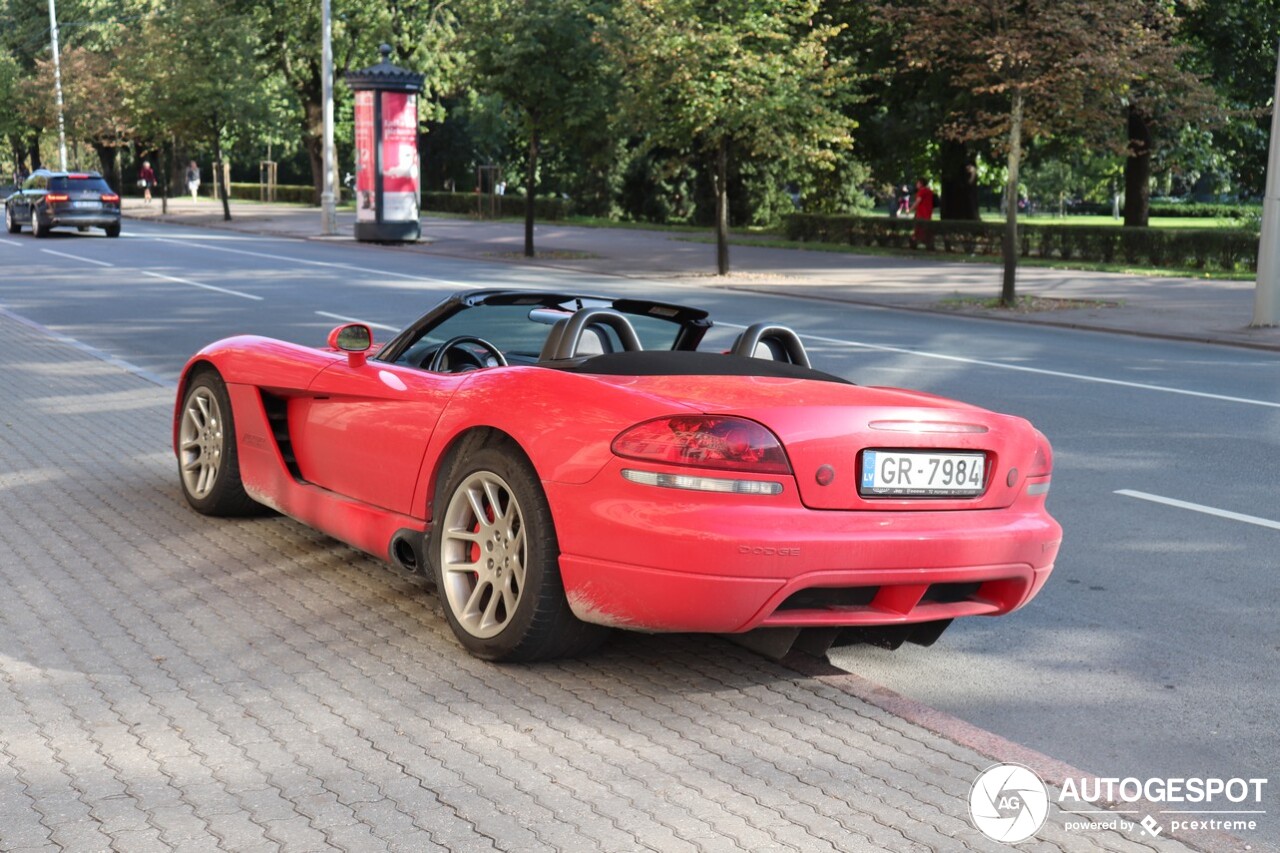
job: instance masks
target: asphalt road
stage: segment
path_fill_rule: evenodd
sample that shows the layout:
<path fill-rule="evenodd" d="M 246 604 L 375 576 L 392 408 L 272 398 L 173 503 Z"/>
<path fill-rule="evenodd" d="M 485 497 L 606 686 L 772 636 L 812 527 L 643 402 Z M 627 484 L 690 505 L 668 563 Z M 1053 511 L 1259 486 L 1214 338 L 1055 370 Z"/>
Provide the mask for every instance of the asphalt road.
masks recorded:
<path fill-rule="evenodd" d="M 254 333 L 317 344 L 343 319 L 363 319 L 386 337 L 450 292 L 471 287 L 532 287 L 640 294 L 701 304 L 725 325 L 724 342 L 742 326 L 765 318 L 790 325 L 802 334 L 817 366 L 864 384 L 906 385 L 1027 417 L 1049 436 L 1057 454 L 1050 508 L 1066 529 L 1056 574 L 1035 602 L 1010 618 L 958 621 L 934 648 L 905 647 L 894 653 L 859 646 L 834 652 L 833 663 L 971 723 L 1104 777 L 1270 777 L 1280 758 L 1280 630 L 1276 556 L 1280 542 L 1280 354 L 726 292 L 710 287 L 563 273 L 506 264 L 432 258 L 388 248 L 292 241 L 137 222 L 118 240 L 71 233 L 37 241 L 26 235 L 0 237 L 0 307 L 171 382 L 190 352 L 230 333 Z M 1280 814 L 1279 779 L 1268 787 L 1268 811 Z"/>

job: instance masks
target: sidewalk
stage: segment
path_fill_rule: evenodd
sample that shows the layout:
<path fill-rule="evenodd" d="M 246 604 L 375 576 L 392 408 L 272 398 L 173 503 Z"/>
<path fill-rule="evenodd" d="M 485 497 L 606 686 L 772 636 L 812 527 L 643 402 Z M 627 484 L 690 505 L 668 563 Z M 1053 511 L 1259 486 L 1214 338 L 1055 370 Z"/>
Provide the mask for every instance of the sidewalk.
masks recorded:
<path fill-rule="evenodd" d="M 1254 307 L 1254 282 L 1154 277 L 1023 267 L 1019 268 L 1019 294 L 1042 297 L 1045 310 L 1020 313 L 963 306 L 962 299 L 992 299 L 1000 294 L 1001 270 L 997 264 L 958 263 L 931 256 L 896 258 L 735 245 L 731 249 L 732 274 L 723 278 L 714 275 L 714 248 L 707 234 L 539 224 L 535 235 L 538 260 L 523 259 L 523 223 L 436 217 L 424 216 L 423 241 L 400 249 L 424 254 L 512 262 L 638 278 L 695 279 L 702 285 L 930 311 L 950 311 L 1005 320 L 1280 350 L 1280 328 L 1249 329 Z M 221 204 L 207 197 L 194 204 L 186 198 L 169 202 L 169 214 L 161 216 L 159 201 L 148 206 L 135 199 L 126 200 L 126 217 L 309 239 L 352 240 L 354 212 L 339 212 L 339 237 L 321 237 L 319 209 L 296 206 L 233 202 L 231 222 L 223 222 Z"/>
<path fill-rule="evenodd" d="M 377 562 L 285 518 L 211 519 L 190 512 L 180 496 L 169 442 L 172 393 L 0 310 L 0 493 L 0 849 L 7 851 L 354 851 L 655 851 L 659 853 L 1008 851 L 976 831 L 969 817 L 969 793 L 980 773 L 999 759 L 1028 761 L 1051 780 L 1075 772 L 991 737 L 949 738 L 891 694 L 828 667 L 776 664 L 716 638 L 625 634 L 590 659 L 535 666 L 495 666 L 467 656 L 452 639 L 435 596 Z M 1069 824 L 1115 817 L 1066 813 L 1050 802 L 1046 823 L 1021 851 L 1187 851 L 1183 842 L 1128 829 L 1072 828 Z M 1201 851 L 1246 849 L 1229 838 L 1192 839 Z"/>

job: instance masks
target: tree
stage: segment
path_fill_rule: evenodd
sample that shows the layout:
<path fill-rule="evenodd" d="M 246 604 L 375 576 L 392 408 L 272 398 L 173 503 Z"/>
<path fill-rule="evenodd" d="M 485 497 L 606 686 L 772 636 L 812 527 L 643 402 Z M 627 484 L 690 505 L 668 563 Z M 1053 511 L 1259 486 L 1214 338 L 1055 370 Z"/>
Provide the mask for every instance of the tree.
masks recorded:
<path fill-rule="evenodd" d="M 335 0 L 332 5 L 334 72 L 339 81 L 345 72 L 376 63 L 378 44 L 387 43 L 393 47 L 393 62 L 425 75 L 425 97 L 419 100 L 419 109 L 430 113 L 430 104 L 451 85 L 458 59 L 450 46 L 454 33 L 455 21 L 446 0 L 385 0 L 373 3 L 356 0 Z M 241 10 L 254 16 L 261 39 L 260 57 L 282 76 L 295 99 L 300 136 L 311 165 L 313 187 L 318 201 L 323 185 L 323 90 L 320 5 L 312 0 L 235 0 Z M 349 90 L 336 84 L 334 98 L 350 98 Z"/>
<path fill-rule="evenodd" d="M 128 110 L 122 106 L 131 100 L 128 81 L 121 75 L 111 55 L 81 47 L 71 47 L 61 52 L 66 137 L 87 142 L 97 153 L 103 175 L 109 184 L 118 190 L 122 187 L 116 172 L 116 151 L 128 143 L 135 131 Z M 24 81 L 25 96 L 20 99 L 26 119 L 33 127 L 56 128 L 58 119 L 54 100 L 47 95 L 54 89 L 54 73 L 52 59 L 37 59 L 34 76 Z"/>
<path fill-rule="evenodd" d="M 5 140 L 13 160 L 14 174 L 20 165 L 24 154 L 21 142 L 26 131 L 26 125 L 16 109 L 0 110 L 0 137 Z M 0 49 L 0 103 L 12 105 L 17 104 L 19 84 L 21 79 L 18 63 L 7 51 Z M 4 183 L 10 175 L 0 174 L 0 184 Z"/>
<path fill-rule="evenodd" d="M 1177 12 L 1182 21 L 1178 36 L 1193 48 L 1192 67 L 1205 76 L 1223 99 L 1229 111 L 1228 117 L 1214 132 L 1214 146 L 1232 166 L 1235 180 L 1245 194 L 1261 196 L 1265 188 L 1271 104 L 1275 83 L 1277 43 L 1280 39 L 1280 18 L 1275 3 L 1255 0 L 1200 0 L 1194 3 L 1179 3 Z"/>
<path fill-rule="evenodd" d="M 1189 49 L 1175 38 L 1178 26 L 1172 6 L 1161 0 L 1144 0 L 1135 21 L 1130 61 L 1132 76 L 1125 91 L 1123 102 L 1127 133 L 1126 151 L 1124 224 L 1129 227 L 1146 227 L 1148 223 L 1152 162 L 1159 150 L 1171 140 L 1176 141 L 1181 130 L 1199 121 L 1215 120 L 1219 113 L 1216 96 L 1197 76 L 1184 68 Z"/>
<path fill-rule="evenodd" d="M 954 140 L 987 140 L 1006 156 L 1005 204 L 1007 215 L 1003 246 L 1004 264 L 1001 303 L 1010 307 L 1016 302 L 1017 226 L 1019 172 L 1025 144 L 1063 130 L 1112 125 L 1119 100 L 1130 82 L 1139 76 L 1134 61 L 1147 36 L 1141 25 L 1146 8 L 1143 0 L 926 0 L 910 7 L 881 6 L 881 15 L 896 28 L 906 67 L 949 73 L 952 85 L 971 97 L 969 112 L 953 114 L 943 133 Z"/>
<path fill-rule="evenodd" d="M 711 163 L 716 204 L 717 268 L 721 276 L 729 272 L 728 223 L 730 158 L 834 165 L 837 150 L 849 146 L 854 122 L 839 110 L 844 100 L 853 94 L 854 77 L 846 63 L 832 56 L 827 47 L 842 27 L 823 18 L 816 0 L 636 0 L 619 5 L 607 42 L 623 68 L 627 110 L 636 129 L 644 131 L 648 144 L 695 151 Z"/>
<path fill-rule="evenodd" d="M 174 0 L 164 13 L 148 19 L 135 32 L 135 41 L 127 52 L 129 78 L 140 82 L 139 103 L 150 115 L 143 120 L 153 130 L 160 127 L 185 138 L 207 140 L 218 164 L 224 162 L 224 144 L 234 131 L 261 120 L 266 110 L 263 87 L 259 83 L 265 71 L 257 59 L 260 44 L 254 22 L 249 16 L 237 13 L 229 0 Z M 226 183 L 219 180 L 224 219 L 231 219 Z M 208 24 L 217 20 L 216 28 Z"/>
<path fill-rule="evenodd" d="M 587 152 L 607 136 L 608 116 L 613 100 L 614 77 L 599 44 L 592 38 L 594 17 L 608 12 L 608 4 L 594 0 L 531 0 L 515 3 L 504 0 L 472 0 L 463 19 L 463 43 L 469 56 L 474 85 L 483 92 L 499 96 L 517 118 L 527 144 L 524 171 L 525 207 L 524 255 L 534 257 L 535 203 L 541 147 L 550 139 L 567 147 Z"/>

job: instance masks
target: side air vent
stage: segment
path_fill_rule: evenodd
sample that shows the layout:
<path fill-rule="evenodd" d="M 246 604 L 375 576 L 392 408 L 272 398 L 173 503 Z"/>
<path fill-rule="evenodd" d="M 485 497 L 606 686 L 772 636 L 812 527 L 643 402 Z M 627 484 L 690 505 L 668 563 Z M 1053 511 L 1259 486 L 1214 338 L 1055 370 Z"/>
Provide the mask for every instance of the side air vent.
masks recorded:
<path fill-rule="evenodd" d="M 287 402 L 284 398 L 263 391 L 260 392 L 276 444 L 291 475 L 300 482 L 304 481 L 293 450 L 289 431 Z"/>

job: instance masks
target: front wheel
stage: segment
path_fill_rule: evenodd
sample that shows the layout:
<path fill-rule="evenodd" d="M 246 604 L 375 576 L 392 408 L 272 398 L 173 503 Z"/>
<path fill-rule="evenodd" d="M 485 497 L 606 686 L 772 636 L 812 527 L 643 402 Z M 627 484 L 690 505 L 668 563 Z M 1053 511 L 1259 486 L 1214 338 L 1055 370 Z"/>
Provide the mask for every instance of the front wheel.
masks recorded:
<path fill-rule="evenodd" d="M 15 234 L 21 232 L 21 223 L 16 219 L 11 205 L 5 205 L 5 216 L 8 233 Z"/>
<path fill-rule="evenodd" d="M 567 604 L 558 565 L 559 550 L 551 512 L 535 472 L 515 446 L 492 443 L 469 452 L 465 447 L 443 474 L 434 507 L 430 552 L 439 593 L 449 625 L 462 645 L 475 656 L 494 661 L 532 661 L 581 654 L 597 646 L 607 635 L 607 629 L 578 621 Z"/>
<path fill-rule="evenodd" d="M 263 508 L 245 493 L 240 475 L 233 414 L 224 382 L 216 372 L 207 371 L 197 376 L 189 385 L 181 411 L 178 434 L 178 458 L 181 487 L 188 503 L 200 513 L 218 516 L 237 516 L 254 514 Z"/>

